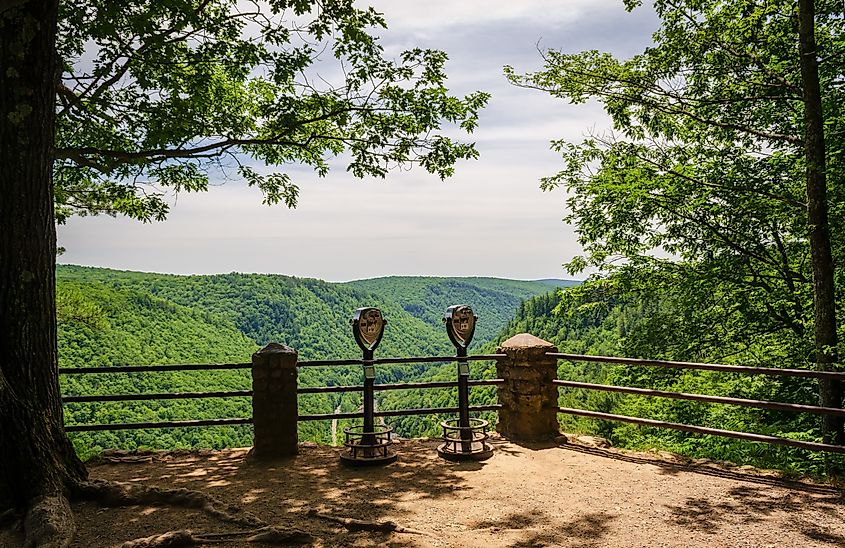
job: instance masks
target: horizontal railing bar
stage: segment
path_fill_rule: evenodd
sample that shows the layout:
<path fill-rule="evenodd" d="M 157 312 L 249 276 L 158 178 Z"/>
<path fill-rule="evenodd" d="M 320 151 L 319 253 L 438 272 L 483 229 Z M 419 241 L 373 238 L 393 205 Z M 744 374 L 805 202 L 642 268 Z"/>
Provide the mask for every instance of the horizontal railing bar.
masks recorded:
<path fill-rule="evenodd" d="M 250 390 L 244 390 L 240 391 L 223 391 L 201 392 L 171 393 L 120 394 L 110 395 L 62 396 L 62 403 L 112 402 L 121 401 L 136 401 L 159 400 L 186 399 L 214 398 L 233 397 L 250 397 L 254 393 Z"/>
<path fill-rule="evenodd" d="M 72 368 L 68 367 L 59 368 L 59 374 L 84 374 L 107 373 L 157 372 L 201 370 L 249 369 L 253 365 L 250 363 L 226 363 L 224 364 L 188 364 L 166 365 L 149 365 L 115 366 L 79 367 Z"/>
<path fill-rule="evenodd" d="M 648 389 L 587 383 L 561 380 L 552 380 L 553 384 L 564 387 L 586 389 L 631 394 L 678 399 L 743 406 L 755 408 L 817 413 L 822 414 L 845 416 L 845 409 L 824 407 L 800 404 L 794 404 L 761 400 L 742 399 L 738 398 L 685 393 Z"/>
<path fill-rule="evenodd" d="M 342 360 L 306 360 L 297 362 L 297 367 L 311 367 L 334 366 L 362 365 L 363 360 L 359 359 L 344 359 Z"/>
<path fill-rule="evenodd" d="M 429 363 L 448 363 L 457 361 L 457 356 L 430 356 L 426 357 L 383 358 L 367 361 L 366 363 L 375 365 L 398 364 Z M 306 360 L 297 362 L 297 367 L 349 366 L 347 365 L 360 365 L 365 363 L 365 360 L 359 359 L 346 359 L 342 360 Z M 495 360 L 505 358 L 506 354 L 483 354 L 467 356 L 465 360 L 470 361 Z"/>
<path fill-rule="evenodd" d="M 737 373 L 817 378 L 845 380 L 845 372 L 779 368 L 742 366 L 718 364 L 657 360 L 602 356 L 596 356 L 560 353 L 547 353 L 548 356 L 571 361 L 578 361 L 636 366 L 649 366 L 686 369 L 718 371 Z"/>
<path fill-rule="evenodd" d="M 297 387 L 297 394 L 320 393 L 338 393 L 362 391 L 364 387 L 361 385 L 340 385 L 336 386 L 305 387 Z"/>
<path fill-rule="evenodd" d="M 116 402 L 121 401 L 137 401 L 208 398 L 239 397 L 249 397 L 254 394 L 250 389 L 240 391 L 223 391 L 201 392 L 132 394 L 100 395 L 68 396 L 62 397 L 62 403 Z M 452 381 L 444 382 L 403 383 L 389 384 L 378 384 L 374 386 L 377 391 L 411 389 L 456 387 L 459 383 Z M 346 385 L 344 386 L 305 387 L 298 388 L 298 393 L 329 393 L 363 391 L 363 385 Z M 501 379 L 482 379 L 469 381 L 470 386 L 496 385 L 505 382 Z"/>
<path fill-rule="evenodd" d="M 448 408 L 422 408 L 384 411 L 376 412 L 374 415 L 378 417 L 404 416 L 428 414 L 459 413 L 459 407 L 450 407 Z M 469 411 L 471 412 L 494 411 L 500 409 L 502 405 L 496 404 L 491 405 L 481 406 L 469 406 Z"/>
<path fill-rule="evenodd" d="M 374 390 L 379 391 L 414 389 L 449 388 L 458 386 L 457 381 L 434 381 L 432 382 L 407 383 L 379 384 L 374 385 Z M 301 394 L 310 393 L 331 393 L 363 391 L 363 385 L 340 385 L 338 386 L 304 387 L 298 388 L 297 392 Z M 479 380 L 469 380 L 469 386 L 493 386 L 505 383 L 503 379 L 479 379 Z"/>
<path fill-rule="evenodd" d="M 429 382 L 403 383 L 396 383 L 378 384 L 374 385 L 374 390 L 379 391 L 386 391 L 406 389 L 444 388 L 458 387 L 458 383 L 455 381 L 431 381 Z"/>
<path fill-rule="evenodd" d="M 90 424 L 66 425 L 65 430 L 70 432 L 116 430 L 133 429 L 146 429 L 183 427 L 233 425 L 252 424 L 253 418 L 226 418 L 222 419 L 213 419 L 132 423 Z M 449 407 L 445 408 L 423 408 L 385 411 L 379 411 L 373 414 L 377 417 L 448 413 L 455 413 L 459 411 L 459 407 Z M 349 413 L 341 413 L 306 415 L 299 415 L 298 421 L 352 418 L 363 418 L 363 412 L 353 412 Z M 502 408 L 500 404 L 479 406 L 469 406 L 470 412 L 493 411 Z"/>
<path fill-rule="evenodd" d="M 469 380 L 468 382 L 469 386 L 497 386 L 505 384 L 505 380 L 500 378 L 494 379 L 485 379 Z"/>
<path fill-rule="evenodd" d="M 740 432 L 669 422 L 585 410 L 559 407 L 558 412 L 566 414 L 611 421 L 626 422 L 640 425 L 672 429 L 693 433 L 713 435 L 763 443 L 792 446 L 805 449 L 838 453 L 845 453 L 845 446 L 795 440 L 773 436 Z"/>
<path fill-rule="evenodd" d="M 455 413 L 459 412 L 459 407 L 446 407 L 442 408 L 422 408 L 398 410 L 382 411 L 375 412 L 374 416 L 378 417 L 401 416 L 436 414 Z M 363 412 L 348 412 L 344 413 L 315 414 L 307 415 L 300 415 L 297 421 L 308 421 L 338 419 L 346 419 L 363 418 Z M 477 406 L 470 406 L 468 410 L 472 412 L 491 411 L 495 411 L 502 407 L 498 404 L 493 405 Z"/>
<path fill-rule="evenodd" d="M 429 382 L 407 383 L 377 384 L 373 387 L 377 391 L 412 389 L 420 389 L 441 388 L 458 387 L 458 381 L 433 381 Z M 479 379 L 477 380 L 468 380 L 468 386 L 488 386 L 504 384 L 504 379 Z"/>
<path fill-rule="evenodd" d="M 227 363 L 223 364 L 183 364 L 161 365 L 130 365 L 83 367 L 59 367 L 59 374 L 88 374 L 111 373 L 155 372 L 205 370 L 248 369 L 252 367 L 252 363 Z M 430 357 L 384 358 L 372 360 L 373 365 L 416 363 L 447 363 L 457 361 L 457 356 L 434 356 Z M 345 359 L 343 360 L 307 360 L 298 362 L 296 366 L 303 367 L 361 365 L 365 361 L 360 359 Z M 494 360 L 505 358 L 506 354 L 484 354 L 465 357 L 469 361 Z"/>
<path fill-rule="evenodd" d="M 384 364 L 424 363 L 433 363 L 442 362 L 447 363 L 457 361 L 457 356 L 435 356 L 433 357 L 419 357 L 397 358 L 384 358 L 372 360 L 375 365 Z M 468 361 L 498 360 L 506 357 L 506 354 L 482 354 L 480 355 L 471 355 L 464 358 Z"/>
<path fill-rule="evenodd" d="M 169 421 L 151 422 L 133 423 L 87 424 L 69 425 L 65 426 L 65 430 L 69 432 L 97 431 L 120 430 L 169 428 L 180 427 L 215 426 L 252 424 L 253 418 L 226 418 L 222 419 L 210 419 L 178 421 Z"/>

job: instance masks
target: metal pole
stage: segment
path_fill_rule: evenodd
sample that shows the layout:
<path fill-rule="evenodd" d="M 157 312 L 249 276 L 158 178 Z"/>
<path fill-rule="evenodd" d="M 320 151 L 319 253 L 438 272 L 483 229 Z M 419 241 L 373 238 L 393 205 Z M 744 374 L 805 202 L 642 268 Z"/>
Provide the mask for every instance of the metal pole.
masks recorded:
<path fill-rule="evenodd" d="M 375 445 L 374 424 L 374 392 L 375 376 L 374 365 L 372 365 L 373 355 L 373 350 L 364 350 L 364 376 L 363 401 L 364 423 L 364 434 L 362 437 L 362 444 L 367 445 Z M 364 453 L 366 457 L 370 457 L 374 456 L 375 451 L 371 449 L 366 449 Z"/>
<path fill-rule="evenodd" d="M 465 453 L 471 452 L 471 447 L 472 433 L 470 429 L 469 404 L 469 367 L 466 359 L 467 351 L 465 347 L 457 347 L 458 375 L 459 425 L 461 428 L 462 450 Z"/>

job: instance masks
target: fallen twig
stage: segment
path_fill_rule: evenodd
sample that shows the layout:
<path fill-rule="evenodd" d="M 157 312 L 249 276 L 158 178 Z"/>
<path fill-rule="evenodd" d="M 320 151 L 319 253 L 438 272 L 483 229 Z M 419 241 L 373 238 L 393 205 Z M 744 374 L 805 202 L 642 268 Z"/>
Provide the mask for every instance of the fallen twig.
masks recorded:
<path fill-rule="evenodd" d="M 235 537 L 246 537 L 245 542 L 285 546 L 310 544 L 314 542 L 314 537 L 308 533 L 297 529 L 289 529 L 271 526 L 243 531 L 212 533 L 195 533 L 189 530 L 176 530 L 128 541 L 121 544 L 119 548 L 176 548 L 210 544 L 215 543 L 228 543 Z"/>
<path fill-rule="evenodd" d="M 126 456 L 120 457 L 114 456 L 102 456 L 101 459 L 102 462 L 114 464 L 119 463 L 130 463 L 134 464 L 145 463 L 152 463 L 154 459 L 152 456 Z"/>
<path fill-rule="evenodd" d="M 177 531 L 170 531 L 163 533 L 127 541 L 120 545 L 121 548 L 172 548 L 198 545 L 197 539 L 188 530 L 179 530 Z"/>
<path fill-rule="evenodd" d="M 426 532 L 405 527 L 398 524 L 392 521 L 382 521 L 380 522 L 350 518 L 336 516 L 319 512 L 313 509 L 308 511 L 308 515 L 340 524 L 350 531 L 392 532 L 414 534 L 424 535 L 429 536 Z"/>
<path fill-rule="evenodd" d="M 311 534 L 297 529 L 284 529 L 270 526 L 259 530 L 245 540 L 248 542 L 253 542 L 269 544 L 284 545 L 299 544 L 301 545 L 313 543 L 315 539 Z"/>

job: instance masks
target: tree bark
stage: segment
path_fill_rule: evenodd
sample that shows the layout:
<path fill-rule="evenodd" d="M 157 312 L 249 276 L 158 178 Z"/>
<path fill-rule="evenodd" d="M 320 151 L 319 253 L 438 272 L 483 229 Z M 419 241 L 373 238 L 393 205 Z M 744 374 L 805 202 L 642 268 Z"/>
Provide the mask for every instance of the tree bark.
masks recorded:
<path fill-rule="evenodd" d="M 86 473 L 64 431 L 58 377 L 55 301 L 55 264 L 56 242 L 52 182 L 52 151 L 55 128 L 56 50 L 56 32 L 57 0 L 8 0 L 0 4 L 0 175 L 0 506 L 32 510 L 26 525 L 53 527 L 50 517 L 38 518 L 49 507 L 60 508 L 59 513 L 70 513 L 65 498 L 70 487 L 85 479 Z"/>
<path fill-rule="evenodd" d="M 815 36 L 815 12 L 813 0 L 798 0 L 798 10 L 800 63 L 803 87 L 807 203 L 810 247 L 812 260 L 815 319 L 815 348 L 817 368 L 821 370 L 835 370 L 838 360 L 838 345 L 833 262 L 828 215 L 823 117 Z M 843 394 L 842 383 L 834 380 L 819 380 L 819 399 L 821 407 L 841 407 Z M 829 443 L 844 443 L 843 428 L 845 423 L 841 417 L 823 415 L 822 428 L 824 440 Z"/>

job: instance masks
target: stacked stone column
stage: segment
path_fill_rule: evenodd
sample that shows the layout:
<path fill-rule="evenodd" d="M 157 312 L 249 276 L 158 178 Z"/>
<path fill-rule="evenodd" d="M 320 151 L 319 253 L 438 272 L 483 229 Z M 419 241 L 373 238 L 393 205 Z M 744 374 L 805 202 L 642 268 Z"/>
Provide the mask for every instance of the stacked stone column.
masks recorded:
<path fill-rule="evenodd" d="M 253 409 L 254 442 L 251 454 L 254 458 L 268 459 L 296 455 L 298 450 L 297 420 L 298 416 L 297 389 L 297 352 L 292 348 L 276 343 L 271 343 L 252 355 Z"/>
<path fill-rule="evenodd" d="M 558 389 L 551 382 L 557 378 L 557 359 L 545 356 L 547 352 L 557 352 L 555 345 L 531 335 L 523 333 L 515 336 L 502 343 L 497 352 L 507 354 L 506 358 L 499 360 L 497 364 L 497 376 L 505 381 L 498 388 L 498 401 L 502 406 L 498 415 L 497 431 L 505 437 L 515 442 L 524 442 L 552 440 L 560 434 L 557 411 L 558 403 Z"/>

